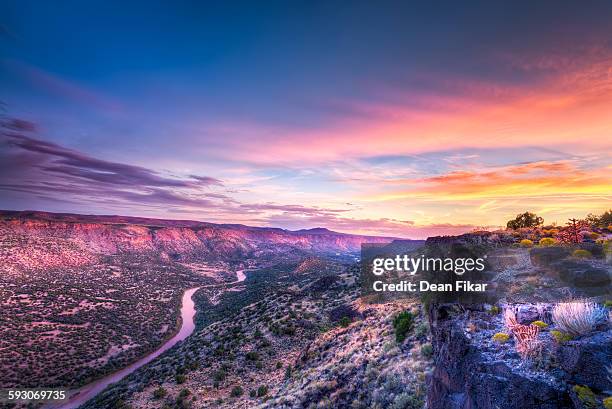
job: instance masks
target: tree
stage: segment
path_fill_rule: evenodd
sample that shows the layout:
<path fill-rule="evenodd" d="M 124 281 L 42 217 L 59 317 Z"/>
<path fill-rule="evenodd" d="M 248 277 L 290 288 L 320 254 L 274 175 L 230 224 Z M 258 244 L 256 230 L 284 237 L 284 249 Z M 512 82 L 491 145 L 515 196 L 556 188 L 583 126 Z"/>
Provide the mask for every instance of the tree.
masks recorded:
<path fill-rule="evenodd" d="M 393 321 L 393 326 L 395 330 L 396 342 L 400 344 L 405 340 L 408 332 L 412 329 L 413 319 L 413 314 L 409 311 L 403 311 L 396 316 Z"/>
<path fill-rule="evenodd" d="M 595 227 L 607 228 L 608 226 L 612 225 L 612 208 L 599 216 L 592 214 L 587 215 L 585 222 L 589 224 L 590 226 Z"/>
<path fill-rule="evenodd" d="M 529 212 L 525 212 L 525 213 L 517 215 L 516 218 L 507 222 L 507 228 L 515 230 L 521 228 L 525 228 L 536 227 L 542 225 L 544 221 L 542 217 L 540 217 L 533 213 Z"/>
<path fill-rule="evenodd" d="M 582 242 L 583 238 L 582 230 L 588 230 L 589 226 L 588 222 L 581 220 L 571 219 L 567 222 L 567 226 L 562 229 L 557 235 L 558 240 L 564 243 L 578 243 Z"/>

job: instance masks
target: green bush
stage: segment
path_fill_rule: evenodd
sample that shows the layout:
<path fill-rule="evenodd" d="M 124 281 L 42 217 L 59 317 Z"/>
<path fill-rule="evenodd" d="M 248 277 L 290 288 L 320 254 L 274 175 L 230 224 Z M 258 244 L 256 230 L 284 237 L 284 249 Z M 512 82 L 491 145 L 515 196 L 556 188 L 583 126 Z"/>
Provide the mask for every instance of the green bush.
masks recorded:
<path fill-rule="evenodd" d="M 226 376 L 226 371 L 222 369 L 220 369 L 215 372 L 214 371 L 213 377 L 214 381 L 219 382 L 221 382 L 225 380 Z"/>
<path fill-rule="evenodd" d="M 348 327 L 350 325 L 351 321 L 351 320 L 348 316 L 344 316 L 339 322 L 340 326 L 344 328 Z"/>
<path fill-rule="evenodd" d="M 259 359 L 259 354 L 255 351 L 248 351 L 245 356 L 247 360 L 254 361 L 260 360 Z"/>
<path fill-rule="evenodd" d="M 533 325 L 540 327 L 542 329 L 549 327 L 547 326 L 549 325 L 544 322 L 539 320 L 531 322 L 533 323 L 530 324 Z"/>
<path fill-rule="evenodd" d="M 529 248 L 533 246 L 533 241 L 532 241 L 528 239 L 522 239 L 519 243 L 520 247 L 527 248 Z"/>
<path fill-rule="evenodd" d="M 267 395 L 268 391 L 268 387 L 264 385 L 260 386 L 259 386 L 257 390 L 257 397 L 262 397 L 266 395 Z"/>
<path fill-rule="evenodd" d="M 430 343 L 426 343 L 421 346 L 421 353 L 424 357 L 429 358 L 431 358 L 433 354 L 433 347 Z"/>
<path fill-rule="evenodd" d="M 164 388 L 160 386 L 160 387 L 154 390 L 153 394 L 153 398 L 157 400 L 164 398 L 166 395 L 167 397 L 167 390 Z"/>
<path fill-rule="evenodd" d="M 497 333 L 492 336 L 492 339 L 496 342 L 501 344 L 505 343 L 509 340 L 510 336 L 508 334 L 502 333 Z"/>
<path fill-rule="evenodd" d="M 393 321 L 393 326 L 395 330 L 396 342 L 401 344 L 406 338 L 408 333 L 412 328 L 414 318 L 412 313 L 409 311 L 403 311 L 396 316 Z"/>
<path fill-rule="evenodd" d="M 186 380 L 186 376 L 182 374 L 178 374 L 175 376 L 175 380 L 177 384 L 183 384 Z"/>
<path fill-rule="evenodd" d="M 232 388 L 230 395 L 232 397 L 237 397 L 242 396 L 243 392 L 243 388 L 239 385 L 238 385 Z"/>
<path fill-rule="evenodd" d="M 539 245 L 544 247 L 548 247 L 553 246 L 556 244 L 557 244 L 557 240 L 553 238 L 547 237 L 546 237 L 539 240 Z"/>
<path fill-rule="evenodd" d="M 580 258 L 590 258 L 592 257 L 592 253 L 590 251 L 582 249 L 577 249 L 572 253 L 573 257 Z"/>
<path fill-rule="evenodd" d="M 592 390 L 587 386 L 576 385 L 572 388 L 580 400 L 586 408 L 596 408 L 599 406 L 597 401 L 596 396 Z"/>
<path fill-rule="evenodd" d="M 567 334 L 557 330 L 553 330 L 551 331 L 550 332 L 551 336 L 555 339 L 556 342 L 560 344 L 564 343 L 573 339 L 573 335 Z"/>

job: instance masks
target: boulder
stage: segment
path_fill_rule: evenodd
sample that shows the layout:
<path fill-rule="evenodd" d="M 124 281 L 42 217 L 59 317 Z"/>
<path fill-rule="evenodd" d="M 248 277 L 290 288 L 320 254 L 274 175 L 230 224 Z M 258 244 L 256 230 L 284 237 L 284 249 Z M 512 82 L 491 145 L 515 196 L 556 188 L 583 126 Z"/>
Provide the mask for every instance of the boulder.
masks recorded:
<path fill-rule="evenodd" d="M 548 312 L 545 307 L 531 304 L 525 304 L 517 306 L 515 313 L 517 320 L 519 324 L 528 325 L 537 320 L 546 321 L 550 321 Z"/>
<path fill-rule="evenodd" d="M 612 385 L 607 378 L 607 367 L 612 365 L 612 329 L 605 332 L 597 333 L 592 336 L 569 342 L 559 347 L 557 358 L 559 366 L 571 376 L 572 383 L 587 386 L 594 390 L 604 391 L 612 389 Z"/>
<path fill-rule="evenodd" d="M 590 263 L 571 260 L 563 260 L 555 263 L 551 266 L 559 275 L 560 279 L 567 283 L 571 284 L 577 287 L 605 287 L 610 285 L 610 273 L 606 269 L 594 266 Z"/>
<path fill-rule="evenodd" d="M 428 310 L 436 364 L 428 380 L 430 385 L 427 398 L 427 408 L 435 409 L 575 409 L 565 386 L 554 379 L 536 378 L 529 376 L 504 360 L 494 359 L 477 344 L 472 342 L 464 329 L 465 323 L 450 307 L 432 305 Z"/>
<path fill-rule="evenodd" d="M 534 266 L 547 267 L 554 263 L 564 259 L 570 255 L 568 248 L 554 246 L 552 247 L 534 248 L 530 250 L 530 256 L 531 262 Z"/>

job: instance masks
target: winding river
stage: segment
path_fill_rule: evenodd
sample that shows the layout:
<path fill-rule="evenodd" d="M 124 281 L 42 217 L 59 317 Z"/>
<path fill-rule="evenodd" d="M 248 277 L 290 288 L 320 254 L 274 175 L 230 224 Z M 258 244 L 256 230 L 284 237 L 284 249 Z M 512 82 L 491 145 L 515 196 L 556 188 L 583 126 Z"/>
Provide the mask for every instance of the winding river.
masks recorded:
<path fill-rule="evenodd" d="M 181 314 L 182 324 L 179 332 L 153 352 L 128 366 L 118 371 L 73 391 L 69 392 L 70 397 L 67 401 L 56 404 L 45 405 L 45 409 L 71 409 L 76 408 L 92 398 L 108 386 L 119 381 L 142 366 L 150 362 L 169 349 L 192 334 L 195 328 L 194 318 L 196 311 L 192 297 L 199 287 L 186 290 L 182 298 Z"/>

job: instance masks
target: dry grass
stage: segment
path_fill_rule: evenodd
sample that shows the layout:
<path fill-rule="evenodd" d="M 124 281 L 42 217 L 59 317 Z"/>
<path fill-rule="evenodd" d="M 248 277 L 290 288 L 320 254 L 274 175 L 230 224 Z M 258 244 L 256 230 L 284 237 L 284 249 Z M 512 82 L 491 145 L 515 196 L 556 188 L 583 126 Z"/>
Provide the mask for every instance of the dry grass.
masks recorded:
<path fill-rule="evenodd" d="M 584 335 L 590 333 L 599 324 L 606 321 L 607 317 L 607 310 L 595 303 L 585 302 L 569 302 L 557 304 L 554 308 L 552 313 L 554 322 L 558 329 L 562 332 L 576 336 Z"/>

